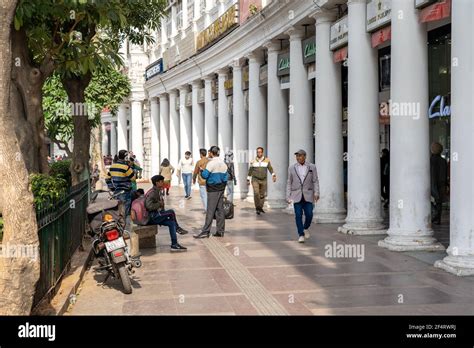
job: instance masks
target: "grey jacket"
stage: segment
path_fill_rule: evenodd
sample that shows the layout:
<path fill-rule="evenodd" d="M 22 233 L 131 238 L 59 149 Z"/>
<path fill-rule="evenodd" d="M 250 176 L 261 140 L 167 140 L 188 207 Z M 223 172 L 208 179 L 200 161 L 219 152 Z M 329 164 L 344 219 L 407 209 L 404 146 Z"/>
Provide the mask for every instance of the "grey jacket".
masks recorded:
<path fill-rule="evenodd" d="M 288 170 L 288 176 L 286 194 L 286 198 L 296 203 L 300 202 L 304 194 L 305 201 L 310 202 L 314 202 L 314 195 L 319 195 L 319 183 L 317 171 L 315 164 L 307 162 L 306 163 L 309 168 L 304 181 L 302 181 L 296 169 L 297 163 L 290 166 Z"/>

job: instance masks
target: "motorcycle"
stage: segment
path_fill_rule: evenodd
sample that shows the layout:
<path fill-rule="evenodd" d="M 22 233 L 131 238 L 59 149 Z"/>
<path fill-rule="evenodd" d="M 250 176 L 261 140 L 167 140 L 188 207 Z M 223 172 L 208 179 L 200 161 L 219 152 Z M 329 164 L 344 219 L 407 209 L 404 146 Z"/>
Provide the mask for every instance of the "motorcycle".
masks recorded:
<path fill-rule="evenodd" d="M 100 190 L 94 191 L 91 195 L 91 200 L 87 208 L 87 212 L 89 224 L 89 234 L 92 238 L 92 247 L 95 256 L 99 261 L 100 266 L 95 269 L 99 271 L 107 270 L 107 275 L 103 283 L 104 285 L 110 277 L 121 280 L 125 294 L 132 294 L 132 289 L 130 275 L 134 273 L 134 268 L 138 268 L 142 265 L 139 255 L 132 257 L 129 254 L 129 247 L 125 241 L 128 238 L 131 247 L 132 240 L 130 234 L 125 228 L 125 221 L 123 203 L 117 199 L 124 191 L 113 192 Z"/>

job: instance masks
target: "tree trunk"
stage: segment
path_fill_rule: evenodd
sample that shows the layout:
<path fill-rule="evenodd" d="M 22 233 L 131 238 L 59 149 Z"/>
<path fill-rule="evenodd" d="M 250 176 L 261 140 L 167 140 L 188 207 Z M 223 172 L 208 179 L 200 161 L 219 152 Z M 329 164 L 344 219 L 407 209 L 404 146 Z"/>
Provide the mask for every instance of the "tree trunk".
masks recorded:
<path fill-rule="evenodd" d="M 17 31 L 12 26 L 12 49 L 13 53 L 12 78 L 13 82 L 10 88 L 10 105 L 13 115 L 14 128 L 19 140 L 21 152 L 24 158 L 27 169 L 29 173 L 48 173 L 49 169 L 47 159 L 48 153 L 45 141 L 45 126 L 42 105 L 42 88 L 47 78 L 53 73 L 54 69 L 52 61 L 47 59 L 38 67 L 34 65 L 30 59 L 27 36 L 23 29 Z"/>
<path fill-rule="evenodd" d="M 101 126 L 97 126 L 99 127 L 95 127 L 92 131 L 92 165 L 98 164 L 101 175 L 101 176 L 105 176 L 106 175 L 105 166 L 103 158 L 102 147 L 102 131 Z"/>
<path fill-rule="evenodd" d="M 85 91 L 91 80 L 91 75 L 90 73 L 86 75 L 77 77 L 62 78 L 62 83 L 68 95 L 70 104 L 74 105 L 72 114 L 74 127 L 73 142 L 73 152 L 71 168 L 72 184 L 75 185 L 89 178 L 91 128 L 91 124 L 88 117 L 85 99 Z M 94 117 L 94 115 L 89 116 Z"/>
<path fill-rule="evenodd" d="M 15 127 L 9 109 L 9 95 L 11 80 L 11 65 L 12 61 L 10 25 L 12 21 L 17 2 L 16 0 L 1 0 L 0 5 L 0 59 L 0 129 L 2 133 L 0 137 L 0 160 L 3 170 L 0 176 L 1 198 L 4 202 L 9 202 L 3 208 L 4 229 L 3 244 L 3 250 L 10 249 L 16 246 L 31 248 L 37 252 L 39 251 L 36 216 L 33 203 L 33 196 L 29 188 L 28 172 L 24 160 L 21 155 L 19 143 L 16 133 L 11 131 Z M 36 284 L 40 276 L 39 258 L 14 256 L 0 257 L 0 315 L 30 315 Z"/>

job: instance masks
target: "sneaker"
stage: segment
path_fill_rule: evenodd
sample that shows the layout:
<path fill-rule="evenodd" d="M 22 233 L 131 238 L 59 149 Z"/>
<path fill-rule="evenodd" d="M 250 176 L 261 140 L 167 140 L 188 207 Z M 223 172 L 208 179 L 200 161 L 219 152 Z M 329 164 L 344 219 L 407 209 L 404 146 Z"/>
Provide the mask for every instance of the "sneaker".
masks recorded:
<path fill-rule="evenodd" d="M 259 212 L 261 211 L 257 209 L 256 212 L 257 216 L 258 215 L 262 214 Z"/>
<path fill-rule="evenodd" d="M 299 244 L 300 243 L 304 243 L 305 241 L 305 237 L 304 236 L 300 236 L 298 239 Z"/>
<path fill-rule="evenodd" d="M 184 199 L 188 199 L 189 196 L 185 196 Z"/>
<path fill-rule="evenodd" d="M 224 233 L 222 232 L 223 233 L 216 232 L 216 233 L 212 235 L 215 237 L 224 237 Z"/>
<path fill-rule="evenodd" d="M 197 233 L 193 235 L 194 238 L 199 239 L 205 238 L 209 238 L 210 234 L 209 232 L 199 232 L 201 233 Z"/>
<path fill-rule="evenodd" d="M 178 243 L 177 243 L 173 245 L 171 245 L 171 252 L 183 252 L 187 251 L 187 248 L 182 246 Z"/>
<path fill-rule="evenodd" d="M 309 239 L 310 238 L 310 234 L 306 229 L 304 232 L 304 237 L 305 239 Z"/>
<path fill-rule="evenodd" d="M 182 235 L 189 234 L 187 233 L 189 232 L 184 229 L 180 227 L 178 228 L 177 228 L 176 232 L 181 235 Z"/>
<path fill-rule="evenodd" d="M 260 212 L 263 213 L 267 213 L 262 209 L 264 208 L 260 208 Z"/>
<path fill-rule="evenodd" d="M 191 196 L 189 196 L 186 198 L 187 200 L 191 199 Z"/>

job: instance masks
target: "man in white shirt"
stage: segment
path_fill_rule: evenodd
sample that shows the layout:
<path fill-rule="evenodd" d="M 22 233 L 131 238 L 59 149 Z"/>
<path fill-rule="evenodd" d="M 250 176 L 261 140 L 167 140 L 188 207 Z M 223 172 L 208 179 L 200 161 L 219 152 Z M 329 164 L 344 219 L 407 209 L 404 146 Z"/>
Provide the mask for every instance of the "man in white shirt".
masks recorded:
<path fill-rule="evenodd" d="M 180 160 L 178 167 L 177 175 L 178 177 L 182 176 L 183 181 L 185 190 L 185 199 L 190 199 L 191 197 L 191 186 L 194 167 L 194 162 L 191 155 L 192 155 L 190 151 L 186 151 L 185 154 L 185 158 Z"/>

